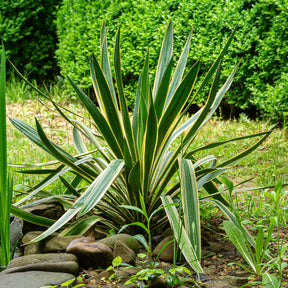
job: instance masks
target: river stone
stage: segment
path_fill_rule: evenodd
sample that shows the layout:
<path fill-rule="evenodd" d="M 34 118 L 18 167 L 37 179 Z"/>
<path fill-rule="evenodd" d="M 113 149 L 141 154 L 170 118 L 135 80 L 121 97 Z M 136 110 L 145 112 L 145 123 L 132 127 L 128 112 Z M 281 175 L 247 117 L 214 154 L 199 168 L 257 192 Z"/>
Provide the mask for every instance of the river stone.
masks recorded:
<path fill-rule="evenodd" d="M 0 288 L 5 288 L 9 287 L 18 288 L 38 288 L 44 286 L 59 285 L 59 287 L 62 283 L 74 278 L 76 278 L 72 274 L 64 273 L 51 272 L 35 271 L 30 271 L 28 272 L 22 272 L 10 274 L 0 274 Z"/>
<path fill-rule="evenodd" d="M 45 217 L 54 220 L 58 220 L 65 212 L 63 205 L 58 201 L 55 200 L 49 201 L 27 208 L 22 209 L 34 215 Z M 27 232 L 38 230 L 46 230 L 46 227 L 34 224 L 24 221 L 23 232 L 24 236 Z"/>
<path fill-rule="evenodd" d="M 159 243 L 167 237 L 170 236 L 174 235 L 173 232 L 174 231 L 170 228 L 167 228 L 160 236 L 158 240 L 158 241 L 157 245 Z"/>
<path fill-rule="evenodd" d="M 119 240 L 117 240 L 114 245 L 113 254 L 113 258 L 115 258 L 118 256 L 120 256 L 122 260 L 122 263 L 126 263 L 131 265 L 135 265 L 136 256 L 135 252 L 126 245 L 126 244 Z"/>
<path fill-rule="evenodd" d="M 69 261 L 77 261 L 77 257 L 74 255 L 66 253 L 48 253 L 46 254 L 39 254 L 24 256 L 11 260 L 8 265 L 7 268 L 11 268 L 16 267 L 23 266 L 27 264 L 37 264 L 45 262 L 52 263 L 62 262 Z"/>
<path fill-rule="evenodd" d="M 50 238 L 46 240 L 43 249 L 44 253 L 51 253 L 59 251 L 64 252 L 72 241 L 76 239 L 79 239 L 79 235 L 74 235 L 72 236 L 55 236 Z"/>
<path fill-rule="evenodd" d="M 247 283 L 248 281 L 248 277 L 244 277 L 232 276 L 225 276 L 225 281 L 227 281 L 232 285 L 234 285 L 238 287 L 243 285 Z"/>
<path fill-rule="evenodd" d="M 216 280 L 215 280 L 207 282 L 204 283 L 206 287 L 211 288 L 224 288 L 222 287 L 229 288 L 234 288 L 235 286 L 230 284 L 229 282 L 224 280 L 225 279 L 218 279 Z"/>
<path fill-rule="evenodd" d="M 128 234 L 118 234 L 102 239 L 96 242 L 102 243 L 109 247 L 109 248 L 113 250 L 116 241 L 119 240 L 125 244 L 136 253 L 138 253 L 141 247 L 141 246 L 137 240 L 130 235 Z"/>
<path fill-rule="evenodd" d="M 23 219 L 16 217 L 15 216 L 10 224 L 10 253 L 12 252 L 16 244 L 21 242 L 21 241 L 23 237 Z"/>
<path fill-rule="evenodd" d="M 39 254 L 24 256 L 11 260 L 8 265 L 6 271 L 5 269 L 2 273 L 6 274 L 18 272 L 31 271 L 44 271 L 59 272 L 63 272 L 76 275 L 79 270 L 79 266 L 77 262 L 77 258 L 74 254 L 58 253 L 48 253 L 46 254 Z"/>
<path fill-rule="evenodd" d="M 26 245 L 24 248 L 24 255 L 40 254 L 45 253 L 65 252 L 66 249 L 70 243 L 74 240 L 79 238 L 79 235 L 69 236 L 57 236 L 60 234 L 56 233 L 53 233 L 53 234 L 38 242 Z M 22 241 L 24 245 L 36 237 L 43 233 L 43 231 L 33 231 L 29 232 L 24 236 Z"/>
<path fill-rule="evenodd" d="M 92 267 L 96 268 L 100 267 L 105 268 L 112 264 L 113 256 L 112 251 L 109 247 L 102 243 L 97 242 L 88 237 L 84 237 L 82 238 L 73 240 L 69 245 L 66 250 L 67 253 L 72 253 L 77 256 L 79 263 L 80 267 L 88 269 Z"/>
<path fill-rule="evenodd" d="M 23 236 L 22 242 L 24 246 L 24 255 L 27 255 L 40 254 L 44 253 L 44 242 L 46 238 L 46 241 L 52 237 L 54 237 L 58 235 L 58 233 L 54 233 L 49 236 L 41 241 L 27 245 L 26 244 L 44 232 L 42 231 L 31 231 L 27 233 Z"/>
<path fill-rule="evenodd" d="M 165 238 L 157 245 L 153 251 L 153 256 L 155 256 L 155 257 L 159 255 L 159 260 L 172 263 L 173 262 L 174 250 L 174 243 L 170 241 L 174 240 L 174 236 L 172 235 Z M 164 245 L 166 245 L 162 251 L 161 250 L 162 249 Z M 166 244 L 169 242 L 171 242 L 172 243 Z M 179 259 L 179 254 L 177 258 Z M 184 260 L 184 257 L 181 258 Z M 161 251 L 161 253 L 159 252 Z"/>

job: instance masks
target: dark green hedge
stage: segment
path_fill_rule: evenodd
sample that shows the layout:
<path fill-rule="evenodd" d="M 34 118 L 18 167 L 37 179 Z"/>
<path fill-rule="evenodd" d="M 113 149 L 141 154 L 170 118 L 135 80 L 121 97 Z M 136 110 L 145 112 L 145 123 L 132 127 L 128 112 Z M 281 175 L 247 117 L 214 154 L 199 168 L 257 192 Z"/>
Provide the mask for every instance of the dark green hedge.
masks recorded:
<path fill-rule="evenodd" d="M 55 18 L 56 18 L 55 9 L 63 1 L 57 0 L 17 0 L 13 1 L 9 0 L 1 0 L 0 5 L 0 41 L 4 42 L 7 53 L 7 57 L 24 73 L 31 79 L 53 79 L 59 71 L 55 57 L 55 53 L 57 41 Z"/>
<path fill-rule="evenodd" d="M 288 104 L 286 95 L 277 95 L 287 83 L 287 65 L 288 47 L 287 43 L 288 13 L 288 0 L 279 1 L 271 0 L 252 1 L 248 0 L 221 0 L 217 1 L 197 0 L 177 0 L 115 1 L 64 0 L 63 5 L 57 14 L 57 25 L 59 40 L 59 47 L 57 54 L 58 63 L 63 74 L 67 74 L 84 87 L 88 87 L 90 83 L 87 56 L 93 52 L 99 54 L 99 36 L 102 20 L 105 19 L 110 45 L 110 52 L 112 56 L 115 34 L 117 29 L 121 23 L 122 62 L 124 78 L 126 89 L 132 104 L 137 80 L 142 67 L 145 54 L 149 47 L 151 74 L 154 73 L 161 43 L 168 21 L 172 18 L 174 26 L 175 61 L 192 26 L 194 31 L 193 43 L 191 49 L 189 66 L 196 60 L 200 60 L 202 64 L 200 74 L 207 70 L 219 52 L 234 26 L 238 23 L 236 37 L 223 64 L 223 81 L 229 74 L 238 61 L 242 58 L 242 63 L 234 82 L 222 108 L 228 108 L 229 113 L 233 113 L 237 110 L 254 109 L 263 111 L 263 115 L 282 120 L 287 116 Z M 197 101 L 199 106 L 207 96 L 203 93 Z"/>

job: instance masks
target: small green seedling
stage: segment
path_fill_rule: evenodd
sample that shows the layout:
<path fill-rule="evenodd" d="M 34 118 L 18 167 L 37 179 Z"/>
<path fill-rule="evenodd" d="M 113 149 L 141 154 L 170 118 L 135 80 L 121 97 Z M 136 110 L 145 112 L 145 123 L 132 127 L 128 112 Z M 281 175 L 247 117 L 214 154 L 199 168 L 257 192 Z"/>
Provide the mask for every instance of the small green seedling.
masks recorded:
<path fill-rule="evenodd" d="M 135 282 L 138 287 L 149 287 L 149 285 L 153 283 L 153 287 L 157 287 L 156 286 L 160 276 L 165 282 L 165 279 L 170 288 L 171 287 L 176 287 L 179 285 L 183 285 L 183 279 L 180 279 L 179 273 L 180 274 L 182 275 L 185 274 L 188 276 L 182 278 L 184 278 L 184 279 L 190 275 L 192 275 L 191 274 L 190 270 L 186 267 L 181 266 L 170 269 L 169 268 L 167 273 L 162 269 L 144 269 L 140 270 L 137 274 L 133 275 L 128 281 L 126 281 L 124 285 L 127 285 Z"/>
<path fill-rule="evenodd" d="M 75 279 L 76 278 L 72 278 L 72 279 L 67 280 L 69 281 L 63 282 L 60 286 L 62 288 L 73 288 L 82 287 L 86 285 L 84 284 L 79 284 L 72 286 L 70 286 L 74 283 Z M 39 288 L 54 288 L 58 287 L 58 285 L 52 285 L 50 286 L 43 286 Z"/>
<path fill-rule="evenodd" d="M 107 268 L 106 271 L 110 271 L 112 270 L 115 272 L 107 279 L 112 282 L 113 281 L 117 280 L 117 282 L 119 282 L 121 278 L 118 273 L 119 271 L 119 266 L 120 266 L 122 262 L 122 258 L 119 256 L 118 256 L 114 258 L 112 262 L 112 265 Z"/>

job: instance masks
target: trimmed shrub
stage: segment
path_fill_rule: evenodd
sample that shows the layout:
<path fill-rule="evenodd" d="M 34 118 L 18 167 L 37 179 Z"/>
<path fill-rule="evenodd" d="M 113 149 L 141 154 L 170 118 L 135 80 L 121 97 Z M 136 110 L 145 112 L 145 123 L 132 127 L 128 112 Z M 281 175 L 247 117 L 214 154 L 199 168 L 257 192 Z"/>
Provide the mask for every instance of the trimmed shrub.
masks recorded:
<path fill-rule="evenodd" d="M 223 62 L 222 75 L 225 80 L 238 60 L 242 58 L 241 65 L 230 91 L 222 105 L 223 110 L 228 107 L 227 114 L 234 114 L 239 110 L 258 110 L 263 111 L 263 106 L 267 98 L 266 91 L 268 87 L 273 87 L 287 67 L 288 48 L 287 43 L 287 12 L 288 0 L 281 1 L 267 0 L 260 1 L 244 0 L 222 0 L 218 1 L 188 0 L 178 0 L 116 1 L 106 0 L 92 4 L 89 0 L 64 0 L 63 5 L 58 12 L 57 29 L 60 43 L 57 53 L 58 62 L 63 74 L 69 75 L 80 85 L 87 88 L 90 82 L 87 66 L 87 56 L 98 50 L 99 42 L 97 35 L 104 18 L 109 28 L 108 35 L 113 35 L 121 24 L 122 46 L 123 79 L 130 105 L 134 102 L 134 97 L 138 78 L 146 52 L 145 48 L 152 42 L 157 45 L 149 47 L 150 65 L 151 74 L 154 75 L 156 68 L 156 60 L 160 50 L 160 37 L 170 18 L 173 19 L 175 36 L 175 57 L 179 56 L 180 48 L 184 45 L 185 37 L 193 26 L 193 35 L 192 44 L 188 66 L 189 68 L 197 60 L 201 61 L 200 77 L 207 69 L 220 51 L 234 26 L 238 23 L 236 36 Z M 201 106 L 206 96 L 206 90 L 198 96 L 197 103 Z M 108 36 L 108 43 L 113 44 L 111 40 L 112 36 Z M 109 53 L 112 59 L 113 53 L 112 47 Z"/>
<path fill-rule="evenodd" d="M 55 58 L 55 53 L 57 41 L 55 18 L 55 10 L 58 4 L 62 2 L 61 0 L 36 0 L 14 1 L 2 0 L 0 4 L 0 38 L 5 44 L 7 55 L 12 62 L 31 79 L 52 79 L 60 72 Z"/>

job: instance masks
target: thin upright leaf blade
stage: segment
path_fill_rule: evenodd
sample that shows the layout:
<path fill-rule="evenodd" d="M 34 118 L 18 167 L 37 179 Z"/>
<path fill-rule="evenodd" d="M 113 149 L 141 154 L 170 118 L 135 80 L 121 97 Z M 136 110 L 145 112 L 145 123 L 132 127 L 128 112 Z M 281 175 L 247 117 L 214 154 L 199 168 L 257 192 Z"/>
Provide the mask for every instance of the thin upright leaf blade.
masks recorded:
<path fill-rule="evenodd" d="M 223 224 L 225 231 L 231 241 L 244 258 L 249 265 L 253 270 L 256 274 L 257 273 L 254 261 L 253 260 L 247 247 L 244 236 L 243 235 L 239 229 L 233 222 L 229 221 L 224 221 Z"/>
<path fill-rule="evenodd" d="M 178 87 L 181 82 L 185 69 L 188 57 L 189 51 L 192 35 L 192 29 L 191 32 L 190 32 L 185 45 L 183 49 L 182 53 L 179 59 L 176 67 L 174 73 L 169 89 L 168 96 L 166 101 L 165 108 L 170 101 L 174 93 Z"/>
<path fill-rule="evenodd" d="M 101 66 L 111 93 L 114 104 L 117 108 L 118 105 L 116 96 L 114 88 L 111 70 L 110 66 L 108 48 L 106 31 L 105 22 L 103 19 L 103 21 L 100 34 L 101 56 Z"/>
<path fill-rule="evenodd" d="M 123 131 L 120 119 L 120 114 L 117 105 L 115 104 L 106 79 L 104 74 L 94 54 L 90 59 L 90 63 L 91 69 L 95 74 L 97 85 L 99 90 L 99 94 L 98 96 L 101 100 L 103 107 L 103 112 L 109 124 L 109 125 L 113 132 L 120 147 L 123 148 Z"/>
<path fill-rule="evenodd" d="M 194 169 L 193 164 L 191 160 L 183 159 L 178 159 L 179 164 L 179 168 L 181 188 L 182 203 L 184 214 L 184 225 L 189 238 L 196 251 L 199 260 L 201 256 L 201 231 L 200 214 L 199 197 L 198 193 L 197 182 Z"/>
<path fill-rule="evenodd" d="M 112 150 L 115 155 L 119 158 L 122 158 L 123 156 L 121 148 L 118 143 L 117 138 L 114 134 L 105 118 L 101 113 L 96 106 L 92 101 L 69 77 L 68 78 L 72 86 L 80 99 L 85 106 L 94 121 L 95 124 L 97 128 L 101 133 L 101 134 Z"/>
<path fill-rule="evenodd" d="M 155 101 L 155 98 L 158 92 L 162 78 L 172 58 L 173 52 L 173 32 L 172 21 L 170 21 L 166 31 L 166 33 L 163 40 L 161 49 L 158 62 L 155 79 L 153 90 L 153 98 Z"/>
<path fill-rule="evenodd" d="M 116 78 L 116 83 L 117 83 L 119 99 L 122 117 L 123 124 L 125 133 L 125 137 L 127 138 L 126 144 L 127 142 L 131 156 L 131 158 L 135 161 L 137 156 L 136 155 L 136 150 L 135 143 L 132 131 L 132 128 L 128 111 L 126 100 L 125 100 L 123 84 L 121 70 L 121 65 L 120 44 L 120 28 L 119 28 L 116 36 L 116 40 L 114 54 L 114 66 Z"/>
<path fill-rule="evenodd" d="M 197 273 L 203 273 L 203 271 L 198 257 L 195 250 L 195 247 L 193 247 L 187 234 L 183 226 L 180 226 L 181 220 L 179 217 L 179 215 L 175 206 L 170 206 L 168 205 L 173 203 L 173 202 L 170 196 L 161 196 L 162 203 L 165 207 L 165 211 L 172 229 L 175 237 L 178 242 L 180 248 L 186 260 L 193 270 Z"/>

